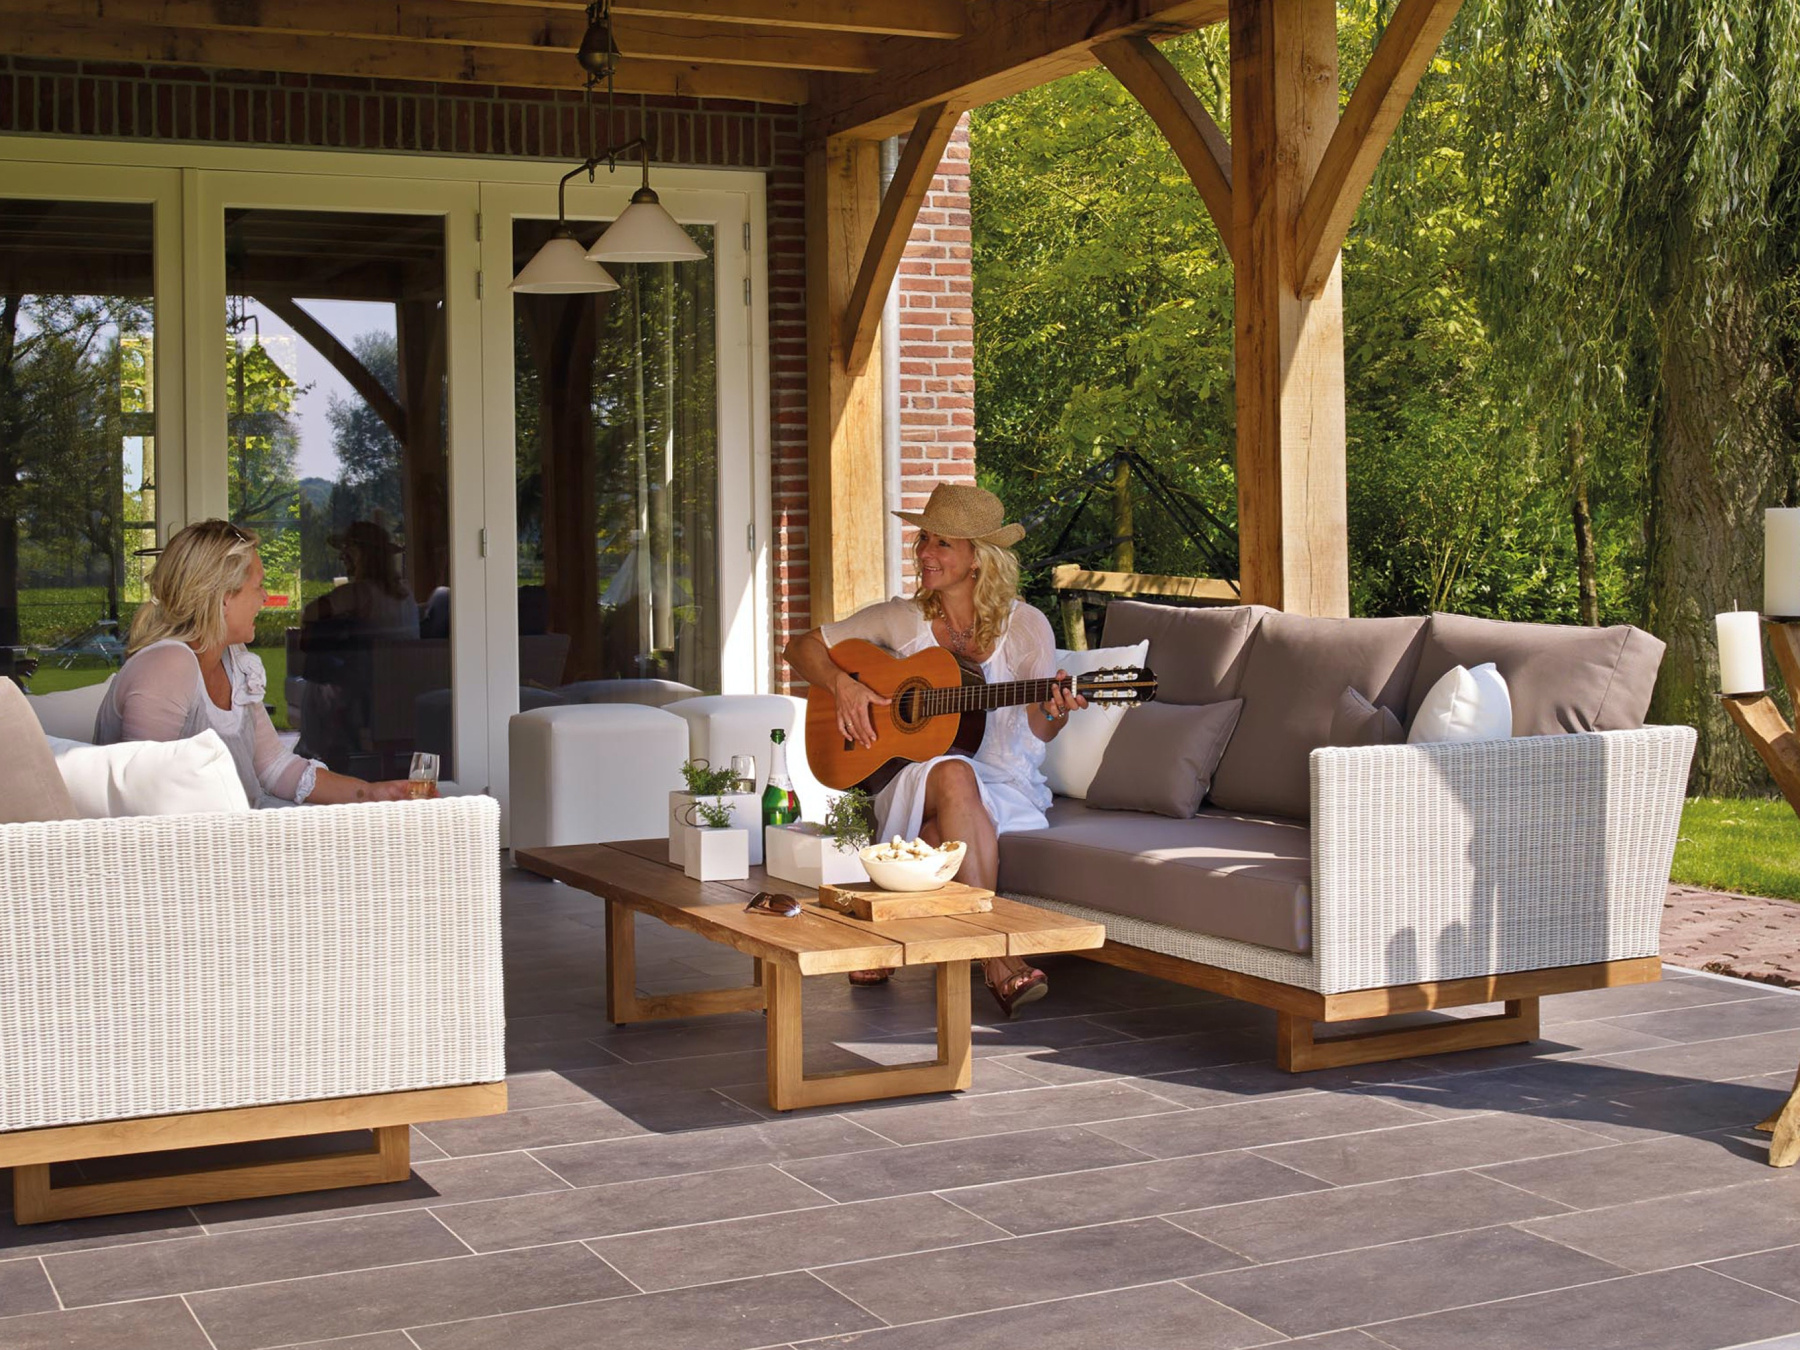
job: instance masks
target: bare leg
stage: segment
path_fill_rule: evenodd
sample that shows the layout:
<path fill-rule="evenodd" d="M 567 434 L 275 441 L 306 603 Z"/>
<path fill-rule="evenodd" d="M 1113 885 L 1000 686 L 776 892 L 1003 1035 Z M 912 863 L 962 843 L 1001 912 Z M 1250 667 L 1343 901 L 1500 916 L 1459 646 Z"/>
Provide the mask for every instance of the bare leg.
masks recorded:
<path fill-rule="evenodd" d="M 934 845 L 949 839 L 965 842 L 966 852 L 957 879 L 968 885 L 992 889 L 996 887 L 998 870 L 998 845 L 994 824 L 982 802 L 975 772 L 965 761 L 949 760 L 934 767 L 927 778 L 921 838 Z M 992 958 L 984 962 L 987 983 L 1002 988 L 1006 981 L 1027 973 L 1031 968 L 1017 957 Z"/>

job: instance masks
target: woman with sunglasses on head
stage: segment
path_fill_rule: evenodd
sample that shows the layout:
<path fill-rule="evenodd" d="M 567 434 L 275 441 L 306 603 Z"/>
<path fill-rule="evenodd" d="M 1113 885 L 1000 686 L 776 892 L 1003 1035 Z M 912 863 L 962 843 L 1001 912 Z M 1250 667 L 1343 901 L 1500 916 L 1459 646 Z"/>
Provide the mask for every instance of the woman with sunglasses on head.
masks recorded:
<path fill-rule="evenodd" d="M 127 645 L 128 659 L 110 686 L 96 717 L 95 743 L 183 740 L 211 728 L 227 744 L 252 806 L 275 806 L 403 799 L 409 795 L 406 780 L 373 783 L 337 773 L 284 749 L 263 704 L 267 679 L 260 659 L 247 650 L 255 635 L 255 618 L 265 604 L 264 571 L 255 534 L 222 520 L 206 520 L 177 531 L 159 557 L 149 579 L 151 597 L 134 616 Z"/>
<path fill-rule="evenodd" d="M 1003 506 L 995 495 L 973 485 L 939 484 L 922 512 L 895 513 L 920 529 L 914 545 L 920 587 L 913 597 L 870 605 L 847 619 L 812 630 L 788 644 L 784 657 L 806 681 L 833 691 L 839 727 L 846 738 L 870 745 L 875 739 L 870 709 L 890 703 L 834 664 L 828 648 L 845 639 L 869 640 L 904 658 L 930 645 L 942 646 L 990 683 L 1066 676 L 1055 667 L 1053 631 L 1041 613 L 1017 598 L 1019 568 L 1010 546 L 1024 536 L 1022 526 L 1005 523 Z M 998 834 L 1044 828 L 1051 795 L 1041 770 L 1045 744 L 1058 734 L 1068 713 L 1087 704 L 1064 687 L 1044 704 L 1003 708 L 989 713 L 984 740 L 973 758 L 952 755 L 905 766 L 874 799 L 880 838 L 921 838 L 932 844 L 959 839 L 968 847 L 958 877 L 965 884 L 995 889 L 998 878 Z M 1047 993 L 1046 976 L 1016 957 L 985 961 L 987 984 L 1006 1015 Z M 849 977 L 856 984 L 881 984 L 890 971 L 858 971 Z"/>

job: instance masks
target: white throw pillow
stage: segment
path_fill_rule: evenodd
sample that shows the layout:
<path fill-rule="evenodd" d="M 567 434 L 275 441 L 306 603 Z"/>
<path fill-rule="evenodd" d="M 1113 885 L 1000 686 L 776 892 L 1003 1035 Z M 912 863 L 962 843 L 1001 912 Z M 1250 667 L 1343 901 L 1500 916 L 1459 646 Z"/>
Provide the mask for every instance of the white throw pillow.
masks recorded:
<path fill-rule="evenodd" d="M 1047 746 L 1042 771 L 1054 794 L 1084 800 L 1120 718 L 1127 714 L 1127 708 L 1091 706 L 1071 713 L 1067 724 Z M 1112 667 L 1141 667 L 1146 661 L 1149 643 L 1147 639 L 1130 646 L 1103 648 L 1080 652 L 1056 651 L 1056 665 L 1071 675 L 1082 675 Z"/>
<path fill-rule="evenodd" d="M 72 689 L 28 696 L 28 702 L 48 738 L 68 738 L 88 745 L 92 742 L 97 714 L 115 676 L 111 675 L 99 683 Z"/>
<path fill-rule="evenodd" d="M 87 819 L 250 811 L 251 807 L 229 750 L 215 731 L 208 729 L 191 738 L 166 742 L 142 741 L 99 746 L 52 737 L 48 738 L 78 818 Z"/>
<path fill-rule="evenodd" d="M 1414 720 L 1407 739 L 1409 744 L 1478 741 L 1508 738 L 1512 735 L 1512 710 L 1508 685 L 1492 662 L 1471 667 L 1453 666 L 1429 691 Z"/>

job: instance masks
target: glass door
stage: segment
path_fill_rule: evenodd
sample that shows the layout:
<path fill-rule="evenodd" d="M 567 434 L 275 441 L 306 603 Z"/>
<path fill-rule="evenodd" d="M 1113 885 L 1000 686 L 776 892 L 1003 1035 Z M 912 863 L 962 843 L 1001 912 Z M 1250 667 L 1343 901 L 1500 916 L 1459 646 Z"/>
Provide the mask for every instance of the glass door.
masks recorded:
<path fill-rule="evenodd" d="M 487 738 L 477 723 L 485 703 L 479 548 L 456 550 L 455 537 L 477 538 L 481 519 L 478 412 L 457 417 L 457 391 L 480 397 L 469 356 L 476 344 L 455 339 L 458 304 L 464 328 L 474 331 L 473 188 L 296 179 L 291 175 L 204 175 L 211 291 L 197 311 L 208 316 L 196 362 L 223 375 L 222 416 L 206 441 L 208 485 L 224 491 L 223 513 L 258 532 L 271 595 L 256 635 L 277 727 L 297 735 L 297 749 L 341 772 L 371 779 L 402 777 L 415 749 L 439 754 L 443 776 L 475 791 L 487 786 Z M 473 737 L 459 737 L 459 711 L 477 721 Z M 452 606 L 465 580 L 474 603 Z"/>

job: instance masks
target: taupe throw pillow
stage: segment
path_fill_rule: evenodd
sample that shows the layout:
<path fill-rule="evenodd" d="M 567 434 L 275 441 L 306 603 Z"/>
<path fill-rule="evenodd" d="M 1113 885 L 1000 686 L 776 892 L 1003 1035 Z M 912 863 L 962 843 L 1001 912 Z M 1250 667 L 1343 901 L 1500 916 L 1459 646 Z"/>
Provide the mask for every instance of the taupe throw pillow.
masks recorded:
<path fill-rule="evenodd" d="M 1373 704 L 1353 687 L 1345 689 L 1339 700 L 1331 725 L 1327 744 L 1333 747 L 1357 747 L 1400 744 L 1406 741 L 1406 733 L 1399 720 L 1390 709 Z"/>
<path fill-rule="evenodd" d="M 1195 817 L 1241 712 L 1243 700 L 1232 700 L 1202 705 L 1146 704 L 1127 713 L 1114 733 L 1088 791 L 1087 805 L 1101 809 L 1142 811 L 1180 819 Z"/>
<path fill-rule="evenodd" d="M 12 680 L 0 676 L 0 753 L 4 753 L 8 767 L 0 776 L 0 825 L 69 819 L 75 816 L 68 792 L 39 721 L 22 692 Z"/>

